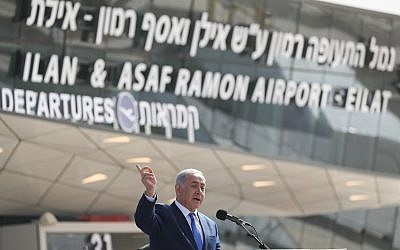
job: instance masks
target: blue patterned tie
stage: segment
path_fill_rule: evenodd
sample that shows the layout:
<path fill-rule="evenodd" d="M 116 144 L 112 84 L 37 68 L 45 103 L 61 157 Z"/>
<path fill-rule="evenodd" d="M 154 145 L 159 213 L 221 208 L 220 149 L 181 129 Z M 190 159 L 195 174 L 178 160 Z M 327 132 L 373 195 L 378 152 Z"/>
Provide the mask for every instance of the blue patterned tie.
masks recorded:
<path fill-rule="evenodd" d="M 195 214 L 193 213 L 189 213 L 189 214 L 191 221 L 191 227 L 192 231 L 197 247 L 198 250 L 202 250 L 202 244 L 201 235 L 199 231 L 196 226 L 195 219 Z"/>

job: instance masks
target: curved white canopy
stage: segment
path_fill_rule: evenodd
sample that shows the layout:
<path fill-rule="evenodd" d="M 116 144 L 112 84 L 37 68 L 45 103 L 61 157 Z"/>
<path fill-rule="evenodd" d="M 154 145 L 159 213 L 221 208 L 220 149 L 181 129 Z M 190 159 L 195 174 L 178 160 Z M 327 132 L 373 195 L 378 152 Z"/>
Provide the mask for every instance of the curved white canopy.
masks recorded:
<path fill-rule="evenodd" d="M 18 116 L 0 114 L 0 143 L 2 150 L 0 154 L 0 214 L 22 215 L 27 214 L 40 214 L 48 210 L 57 215 L 86 214 L 131 214 L 144 190 L 133 161 L 151 161 L 150 165 L 155 169 L 159 182 L 157 190 L 160 202 L 170 202 L 174 197 L 175 174 L 182 168 L 194 167 L 204 171 L 207 179 L 207 196 L 201 211 L 213 216 L 217 210 L 221 208 L 239 215 L 290 216 L 296 216 L 327 213 L 362 208 L 373 208 L 400 204 L 400 178 L 387 177 L 376 173 L 351 171 L 347 169 L 270 159 L 208 147 L 147 136 L 131 136 L 82 128 Z M 97 176 L 98 181 L 92 182 L 87 177 Z"/>

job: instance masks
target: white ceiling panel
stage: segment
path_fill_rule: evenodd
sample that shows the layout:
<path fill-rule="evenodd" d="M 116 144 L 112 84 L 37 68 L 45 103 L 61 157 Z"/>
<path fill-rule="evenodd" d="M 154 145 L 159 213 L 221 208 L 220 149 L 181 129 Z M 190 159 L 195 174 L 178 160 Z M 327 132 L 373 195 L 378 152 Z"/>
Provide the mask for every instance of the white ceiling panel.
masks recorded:
<path fill-rule="evenodd" d="M 362 173 L 352 172 L 347 169 L 340 170 L 338 169 L 329 169 L 328 171 L 331 178 L 334 183 L 342 185 L 346 184 L 347 181 L 358 181 L 362 182 L 367 185 L 372 184 L 375 182 L 374 176 L 369 173 Z"/>
<path fill-rule="evenodd" d="M 39 145 L 23 141 L 18 145 L 18 146 L 13 155 L 13 156 L 9 161 L 6 167 L 6 169 L 29 175 L 53 180 L 57 177 L 62 170 L 71 158 L 71 155 Z"/>
<path fill-rule="evenodd" d="M 224 169 L 216 169 L 218 170 L 209 171 L 205 171 L 203 174 L 205 175 L 206 181 L 206 188 L 214 191 L 218 191 L 221 188 L 226 187 L 230 187 L 237 186 L 237 184 L 230 174 Z"/>
<path fill-rule="evenodd" d="M 242 170 L 237 167 L 231 167 L 229 168 L 232 173 L 238 181 L 242 184 L 246 186 L 252 186 L 255 181 L 267 181 L 280 182 L 281 178 L 272 166 L 261 164 L 260 165 L 265 166 L 267 166 L 263 169 L 251 171 L 244 171 Z"/>
<path fill-rule="evenodd" d="M 274 186 L 276 187 L 270 187 L 254 188 L 252 187 L 248 188 L 244 188 L 242 189 L 244 194 L 244 199 L 265 204 L 269 204 L 279 202 L 287 202 L 288 200 L 292 201 L 292 197 L 290 193 L 286 190 L 284 188 L 278 187 Z"/>
<path fill-rule="evenodd" d="M 93 129 L 83 128 L 79 128 L 80 131 L 86 135 L 93 141 L 101 148 L 108 148 L 117 146 L 122 144 L 133 143 L 140 140 L 136 137 L 134 137 L 127 135 L 122 135 L 118 133 L 109 132 L 105 131 L 101 131 Z M 123 141 L 119 142 L 110 143 L 106 143 L 105 140 L 115 138 L 120 138 L 122 137 L 126 138 Z"/>
<path fill-rule="evenodd" d="M 152 162 L 148 164 L 140 164 L 141 166 L 145 166 L 147 165 L 151 167 L 154 171 L 158 179 L 162 180 L 165 182 L 175 182 L 175 178 L 178 171 L 175 168 L 171 163 L 163 159 L 162 160 L 158 159 L 152 159 Z M 135 169 L 136 172 L 136 168 L 134 163 L 127 163 L 128 169 Z"/>
<path fill-rule="evenodd" d="M 138 199 L 142 194 L 144 190 L 144 187 L 141 181 L 140 174 L 136 171 L 123 170 L 114 181 L 107 189 L 106 191 L 108 194 L 112 194 L 116 196 L 121 197 L 132 199 Z M 162 188 L 165 184 L 159 181 L 156 188 Z"/>
<path fill-rule="evenodd" d="M 378 188 L 381 192 L 390 193 L 395 193 L 400 195 L 400 180 L 397 178 L 392 178 L 388 177 L 378 176 L 377 179 Z"/>
<path fill-rule="evenodd" d="M 332 170 L 328 170 L 331 179 L 337 194 L 346 204 L 350 205 L 353 203 L 360 203 L 359 199 L 367 199 L 367 201 L 360 202 L 365 204 L 368 201 L 373 202 L 374 200 L 377 206 L 378 204 L 378 191 L 375 178 L 374 176 L 362 173 L 349 173 L 348 171 Z M 350 196 L 355 196 L 356 201 L 349 203 Z M 369 197 L 358 197 L 361 195 L 367 196 Z"/>
<path fill-rule="evenodd" d="M 6 125 L 1 118 L 3 117 L 1 115 L 0 118 L 0 136 L 10 137 L 14 137 L 15 135 L 7 125 L 6 127 Z"/>
<path fill-rule="evenodd" d="M 288 186 L 293 190 L 302 190 L 307 188 L 307 189 L 315 187 L 330 187 L 330 181 L 327 175 L 324 170 L 320 171 L 316 171 L 311 173 L 295 175 L 283 176 Z"/>
<path fill-rule="evenodd" d="M 39 136 L 33 138 L 29 138 L 28 141 L 50 147 L 54 149 L 60 150 L 65 152 L 76 153 L 82 153 L 87 152 L 94 151 L 98 148 L 93 143 L 86 138 L 84 134 L 74 127 L 68 127 L 68 128 L 49 133 Z"/>
<path fill-rule="evenodd" d="M 129 155 L 132 151 L 137 150 L 138 155 L 142 151 L 146 152 L 152 156 L 159 158 L 162 158 L 159 154 L 152 146 L 148 139 L 144 137 L 137 135 L 125 134 L 102 131 L 91 129 L 78 128 L 80 131 L 86 135 L 102 149 L 110 149 L 115 148 L 114 152 L 115 151 L 119 151 L 123 153 L 128 153 Z"/>
<path fill-rule="evenodd" d="M 233 209 L 238 203 L 239 205 L 239 199 L 230 196 L 222 195 L 217 194 L 212 192 L 208 192 L 207 194 L 206 192 L 206 198 L 203 202 L 201 209 L 201 212 L 210 215 L 215 216 L 216 212 L 220 209 L 225 209 L 223 210 L 229 211 Z"/>
<path fill-rule="evenodd" d="M 189 153 L 185 155 L 181 155 L 177 160 L 175 157 L 174 161 L 179 168 L 181 169 L 192 168 L 196 168 L 204 172 L 211 171 L 222 168 L 224 166 L 221 162 L 215 155 L 211 149 L 199 148 L 197 151 Z"/>
<path fill-rule="evenodd" d="M 378 206 L 378 196 L 376 192 L 376 191 L 357 189 L 359 190 L 357 190 L 336 189 L 336 193 L 339 199 L 341 200 L 342 204 L 359 203 L 363 203 L 364 201 L 369 202 L 367 201 L 375 202 Z"/>
<path fill-rule="evenodd" d="M 182 156 L 194 154 L 200 150 L 202 149 L 193 145 L 185 144 L 177 142 L 172 143 L 172 146 L 170 141 L 151 139 L 151 140 L 156 147 L 162 152 L 164 156 L 171 159 L 175 159 L 180 156 Z"/>
<path fill-rule="evenodd" d="M 241 190 L 241 187 L 237 185 L 231 185 L 229 186 L 222 186 L 215 189 L 212 189 L 211 192 L 220 195 L 226 195 L 236 199 L 240 199 L 243 193 Z M 207 185 L 209 185 L 208 183 Z"/>
<path fill-rule="evenodd" d="M 10 173 L 3 170 L 0 175 L 0 197 L 8 198 L 8 199 L 30 204 L 35 204 L 51 185 L 51 182 L 46 181 L 18 174 Z"/>
<path fill-rule="evenodd" d="M 10 157 L 11 154 L 14 153 L 19 141 L 15 138 L 14 137 L 10 137 L 0 136 L 0 171 L 3 167 L 4 168 L 5 165 L 4 165 Z"/>
<path fill-rule="evenodd" d="M 98 194 L 96 192 L 68 186 L 60 184 L 55 184 L 46 195 L 39 205 L 42 207 L 50 209 L 52 208 L 66 212 L 74 213 L 78 213 L 80 214 L 85 213 L 89 206 L 94 200 Z"/>
<path fill-rule="evenodd" d="M 152 159 L 161 159 L 163 158 L 161 154 L 156 150 L 148 140 L 145 140 L 141 138 L 135 142 L 122 144 L 107 148 L 107 152 L 108 152 L 114 157 L 119 160 L 121 164 L 125 165 L 129 165 L 126 160 L 132 158 L 137 158 L 148 157 Z"/>
<path fill-rule="evenodd" d="M 103 164 L 103 163 L 92 161 L 79 157 L 74 157 L 74 158 L 66 170 L 65 170 L 60 178 L 61 182 L 76 186 L 83 188 L 91 189 L 99 191 L 103 190 L 106 185 L 110 183 L 120 170 L 120 168 L 116 166 Z M 92 176 L 98 174 L 105 175 L 106 180 L 97 181 L 85 184 L 83 183 L 84 179 Z"/>
<path fill-rule="evenodd" d="M 400 194 L 384 193 L 383 192 L 380 196 L 380 200 L 382 204 L 391 205 L 396 205 L 400 204 Z"/>
<path fill-rule="evenodd" d="M 105 194 L 102 194 L 94 203 L 89 209 L 88 211 L 89 213 L 104 214 L 115 214 L 120 213 L 133 215 L 134 210 L 135 211 L 138 200 L 131 198 L 133 199 L 124 199 Z"/>
<path fill-rule="evenodd" d="M 19 203 L 11 201 L 6 200 L 4 199 L 0 199 L 0 214 L 3 215 L 13 215 L 17 214 L 14 212 L 21 208 L 25 206 L 24 204 Z"/>
<path fill-rule="evenodd" d="M 376 198 L 377 197 L 370 197 L 369 200 L 361 201 L 349 201 L 347 197 L 343 197 L 343 199 L 341 199 L 342 209 L 343 210 L 347 210 L 360 209 L 367 208 L 372 209 L 381 207 Z"/>
<path fill-rule="evenodd" d="M 232 210 L 232 212 L 231 213 L 239 215 L 255 215 L 264 216 L 268 214 L 272 216 L 287 216 L 293 214 L 299 214 L 300 212 L 294 207 L 287 210 L 283 210 L 267 206 L 265 204 L 261 204 L 254 202 L 243 200 Z"/>
<path fill-rule="evenodd" d="M 303 214 L 304 212 L 301 207 L 297 206 L 299 205 L 291 199 L 287 199 L 289 200 L 283 200 L 275 202 L 271 202 L 266 204 L 267 208 L 273 210 L 278 210 L 293 213 Z"/>
<path fill-rule="evenodd" d="M 334 185 L 335 187 L 336 193 L 343 195 L 348 195 L 358 193 L 372 193 L 375 195 L 377 191 L 375 183 L 371 183 L 371 185 L 358 186 L 354 187 L 348 187 L 344 185 Z"/>
<path fill-rule="evenodd" d="M 319 166 L 319 167 L 311 165 L 307 165 L 299 163 L 290 162 L 288 161 L 274 160 L 275 165 L 280 173 L 284 176 L 291 176 L 289 175 L 298 176 L 306 176 L 310 174 L 315 174 L 313 173 L 319 172 L 322 174 L 324 170 L 324 166 Z"/>
<path fill-rule="evenodd" d="M 39 162 L 35 162 L 31 164 L 28 163 L 26 164 L 11 165 L 7 167 L 7 170 L 20 173 L 39 178 L 48 179 L 46 180 L 54 181 L 59 176 L 62 171 L 66 166 L 70 160 L 72 156 L 64 156 L 64 157 L 49 159 Z"/>
<path fill-rule="evenodd" d="M 329 199 L 325 200 L 322 200 L 324 201 L 319 200 L 315 203 L 306 202 L 302 203 L 301 204 L 302 210 L 305 215 L 322 214 L 330 213 L 334 213 L 341 209 L 341 208 L 338 203 L 338 202 L 333 199 L 327 200 Z"/>
<path fill-rule="evenodd" d="M 324 185 L 322 186 L 315 186 L 310 188 L 306 188 L 294 190 L 292 188 L 292 191 L 297 200 L 302 201 L 300 202 L 305 203 L 312 202 L 310 203 L 319 202 L 317 201 L 323 202 L 327 200 L 334 200 L 337 198 L 335 192 L 333 192 L 331 187 L 329 186 Z"/>
<path fill-rule="evenodd" d="M 123 166 L 118 159 L 112 156 L 107 152 L 106 151 L 102 151 L 102 149 L 101 149 L 93 151 L 80 153 L 76 153 L 76 155 L 89 160 L 92 160 L 106 164 L 113 165 Z"/>
<path fill-rule="evenodd" d="M 219 156 L 225 164 L 226 166 L 235 167 L 239 167 L 243 165 L 256 165 L 261 164 L 266 165 L 266 167 L 270 166 L 270 164 L 267 159 L 266 159 L 259 157 L 248 155 L 241 153 L 237 153 L 218 150 L 219 151 L 216 151 Z"/>
<path fill-rule="evenodd" d="M 17 134 L 19 138 L 26 139 L 43 135 L 57 131 L 58 131 L 70 128 L 68 125 L 64 125 L 60 123 L 55 123 L 42 120 L 38 119 L 31 118 L 27 119 L 26 117 L 14 115 L 6 114 L 1 114 L 1 118 L 7 125 L 7 126 Z"/>
<path fill-rule="evenodd" d="M 341 205 L 340 200 L 336 197 L 334 192 L 330 188 L 325 186 L 320 186 L 322 187 L 318 187 L 302 190 L 296 190 L 293 194 L 297 202 L 301 207 L 305 214 L 312 214 L 319 210 L 324 213 L 329 212 L 333 213 L 341 209 Z"/>
<path fill-rule="evenodd" d="M 32 143 L 24 141 L 22 141 L 19 145 L 12 158 L 8 164 L 11 167 L 15 165 L 23 165 L 33 163 L 38 163 L 47 161 L 51 161 L 51 159 L 55 159 L 62 158 L 69 155 L 59 150 L 55 150 L 48 147 L 45 147 L 39 144 Z"/>
<path fill-rule="evenodd" d="M 17 214 L 23 216 L 30 216 L 35 215 L 39 216 L 43 214 L 43 213 L 47 211 L 46 209 L 38 206 L 32 205 L 28 206 L 26 206 L 14 208 L 13 213 L 9 214 L 12 215 L 13 215 Z"/>

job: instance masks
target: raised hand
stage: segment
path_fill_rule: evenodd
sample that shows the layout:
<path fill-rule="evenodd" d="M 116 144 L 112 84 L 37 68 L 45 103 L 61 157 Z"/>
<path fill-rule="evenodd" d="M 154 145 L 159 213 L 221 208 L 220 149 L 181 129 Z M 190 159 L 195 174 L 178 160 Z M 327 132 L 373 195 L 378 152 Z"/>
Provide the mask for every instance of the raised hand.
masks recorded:
<path fill-rule="evenodd" d="M 141 178 L 141 180 L 146 189 L 145 194 L 148 196 L 153 197 L 155 194 L 155 190 L 157 182 L 154 172 L 149 166 L 146 166 L 141 168 L 139 166 L 138 168 L 140 172 Z"/>

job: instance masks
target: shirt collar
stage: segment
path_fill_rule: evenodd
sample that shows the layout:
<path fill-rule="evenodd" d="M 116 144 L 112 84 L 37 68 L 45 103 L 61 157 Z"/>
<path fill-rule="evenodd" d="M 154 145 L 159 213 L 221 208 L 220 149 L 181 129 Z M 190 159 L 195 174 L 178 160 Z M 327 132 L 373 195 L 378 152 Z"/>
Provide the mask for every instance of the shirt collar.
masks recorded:
<path fill-rule="evenodd" d="M 176 200 L 175 199 L 175 203 L 179 209 L 183 214 L 185 217 L 185 218 L 190 214 L 188 213 L 192 213 L 189 210 Z M 197 208 L 194 212 L 194 213 L 198 219 L 198 213 Z"/>

